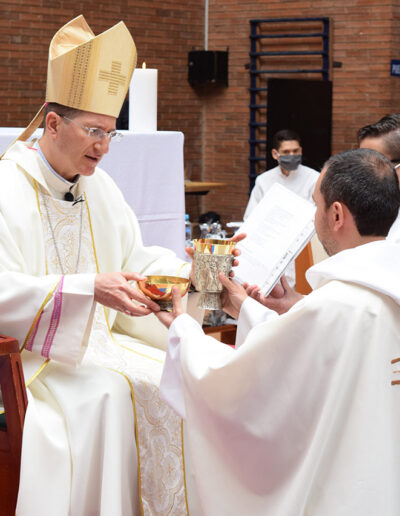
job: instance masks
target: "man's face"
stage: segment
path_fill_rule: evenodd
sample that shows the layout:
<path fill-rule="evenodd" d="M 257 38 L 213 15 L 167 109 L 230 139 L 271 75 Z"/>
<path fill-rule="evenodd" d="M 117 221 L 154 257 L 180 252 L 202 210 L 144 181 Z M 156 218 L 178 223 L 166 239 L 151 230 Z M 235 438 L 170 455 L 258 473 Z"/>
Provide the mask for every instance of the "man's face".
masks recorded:
<path fill-rule="evenodd" d="M 105 135 L 101 140 L 88 135 L 86 130 L 82 126 L 89 128 L 99 128 L 106 132 L 115 130 L 116 118 L 106 115 L 102 115 L 88 112 L 84 112 L 75 117 L 70 121 L 61 117 L 57 136 L 54 141 L 59 158 L 58 160 L 57 172 L 67 179 L 71 179 L 78 174 L 86 176 L 92 175 L 103 156 L 109 149 L 109 138 Z"/>
<path fill-rule="evenodd" d="M 333 234 L 330 229 L 328 215 L 328 210 L 326 206 L 324 198 L 320 191 L 320 185 L 323 177 L 326 171 L 325 167 L 320 174 L 315 186 L 313 197 L 316 207 L 315 218 L 314 222 L 316 231 L 319 239 L 329 257 L 338 252 L 338 247 Z"/>
<path fill-rule="evenodd" d="M 282 173 L 287 176 L 293 171 L 297 169 L 301 162 L 301 158 L 302 150 L 298 141 L 294 140 L 282 141 L 278 149 L 272 149 L 272 155 L 275 160 L 279 161 L 280 168 Z"/>

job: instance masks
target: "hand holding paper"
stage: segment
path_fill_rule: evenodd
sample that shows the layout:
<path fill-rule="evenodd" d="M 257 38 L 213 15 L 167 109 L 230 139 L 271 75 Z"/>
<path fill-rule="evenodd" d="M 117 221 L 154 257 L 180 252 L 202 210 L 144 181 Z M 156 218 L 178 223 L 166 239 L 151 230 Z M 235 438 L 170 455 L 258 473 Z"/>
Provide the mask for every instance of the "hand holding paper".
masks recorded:
<path fill-rule="evenodd" d="M 276 312 L 280 315 L 287 312 L 293 305 L 303 298 L 303 296 L 290 287 L 284 273 L 278 282 L 267 297 L 260 292 L 260 287 L 255 285 L 249 286 L 244 285 L 247 294 L 254 299 L 268 308 Z"/>

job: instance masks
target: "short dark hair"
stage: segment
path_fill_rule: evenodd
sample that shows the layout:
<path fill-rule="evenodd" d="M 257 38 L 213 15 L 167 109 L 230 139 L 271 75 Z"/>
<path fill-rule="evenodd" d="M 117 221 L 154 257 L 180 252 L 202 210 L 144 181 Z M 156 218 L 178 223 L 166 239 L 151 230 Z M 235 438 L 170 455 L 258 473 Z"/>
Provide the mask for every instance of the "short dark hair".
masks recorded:
<path fill-rule="evenodd" d="M 299 142 L 300 146 L 301 145 L 301 141 L 299 136 L 296 132 L 289 129 L 283 129 L 274 134 L 274 135 L 272 139 L 272 148 L 278 150 L 280 146 L 283 141 L 290 141 L 294 140 Z"/>
<path fill-rule="evenodd" d="M 56 103 L 48 103 L 45 108 L 43 121 L 44 119 L 44 129 L 45 127 L 45 121 L 48 113 L 50 112 L 54 112 L 60 116 L 62 116 L 73 119 L 75 117 L 81 113 L 82 113 L 82 111 L 77 109 L 66 106 Z"/>
<path fill-rule="evenodd" d="M 320 190 L 325 202 L 326 208 L 330 207 L 334 201 L 341 202 L 347 206 L 354 218 L 359 233 L 363 236 L 387 236 L 390 228 L 398 215 L 400 204 L 400 194 L 398 177 L 390 161 L 380 153 L 369 149 L 359 149 L 343 152 L 332 157 L 325 164 L 326 171 L 321 181 Z"/>
<path fill-rule="evenodd" d="M 400 161 L 400 113 L 395 113 L 386 115 L 377 122 L 373 124 L 366 125 L 359 130 L 357 134 L 359 145 L 365 138 L 378 138 L 383 137 L 384 147 L 387 154 L 393 160 Z"/>

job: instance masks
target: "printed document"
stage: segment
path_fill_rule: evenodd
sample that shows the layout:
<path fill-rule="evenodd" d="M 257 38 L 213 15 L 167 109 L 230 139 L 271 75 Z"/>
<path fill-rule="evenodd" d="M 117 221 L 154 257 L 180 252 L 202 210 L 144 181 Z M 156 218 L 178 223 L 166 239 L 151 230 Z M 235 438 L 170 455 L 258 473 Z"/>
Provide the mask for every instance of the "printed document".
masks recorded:
<path fill-rule="evenodd" d="M 241 283 L 245 282 L 260 286 L 263 294 L 268 295 L 290 262 L 295 259 L 311 238 L 315 232 L 314 223 L 315 205 L 306 200 L 279 184 L 274 184 L 242 225 L 238 232 L 247 234 L 247 238 L 237 244 L 237 248 L 241 250 L 239 264 L 235 269 L 235 279 Z"/>

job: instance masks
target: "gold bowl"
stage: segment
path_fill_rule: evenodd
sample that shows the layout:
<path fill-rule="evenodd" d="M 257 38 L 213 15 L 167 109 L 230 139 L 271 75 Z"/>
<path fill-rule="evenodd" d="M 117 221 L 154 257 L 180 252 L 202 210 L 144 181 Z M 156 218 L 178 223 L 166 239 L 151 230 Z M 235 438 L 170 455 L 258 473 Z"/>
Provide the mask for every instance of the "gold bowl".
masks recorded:
<path fill-rule="evenodd" d="M 187 293 L 190 284 L 190 280 L 185 278 L 172 276 L 150 275 L 144 280 L 139 280 L 137 283 L 140 290 L 147 296 L 158 304 L 162 310 L 170 311 L 173 307 L 172 302 L 172 287 L 176 285 L 179 289 L 182 297 Z"/>

